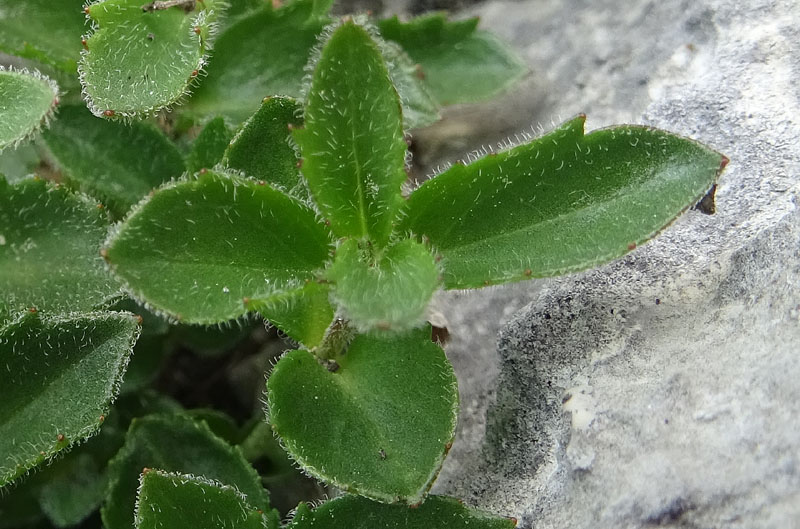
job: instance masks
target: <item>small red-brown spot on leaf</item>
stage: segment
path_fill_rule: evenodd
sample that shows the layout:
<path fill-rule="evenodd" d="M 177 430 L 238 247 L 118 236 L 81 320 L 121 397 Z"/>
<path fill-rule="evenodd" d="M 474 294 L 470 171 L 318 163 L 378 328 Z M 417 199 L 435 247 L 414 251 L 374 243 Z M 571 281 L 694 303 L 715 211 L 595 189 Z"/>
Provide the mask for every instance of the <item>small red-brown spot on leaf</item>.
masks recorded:
<path fill-rule="evenodd" d="M 141 326 L 143 324 L 143 320 L 142 316 L 137 314 L 136 316 L 138 324 Z"/>
<path fill-rule="evenodd" d="M 30 309 L 29 307 L 29 312 L 33 314 L 37 313 L 38 311 L 39 310 L 35 307 L 31 307 Z"/>
<path fill-rule="evenodd" d="M 85 14 L 89 15 L 90 14 L 90 10 L 88 6 L 85 6 L 83 10 Z"/>
<path fill-rule="evenodd" d="M 199 174 L 204 175 L 208 172 L 208 169 L 206 168 L 202 168 L 199 172 Z"/>
<path fill-rule="evenodd" d="M 140 472 L 144 475 L 148 474 L 151 470 L 151 469 L 147 467 L 143 467 L 142 472 Z"/>
<path fill-rule="evenodd" d="M 259 180 L 258 183 L 258 185 L 262 186 L 266 185 L 266 182 L 263 180 Z"/>
<path fill-rule="evenodd" d="M 635 242 L 632 242 L 628 244 L 627 249 L 630 251 L 632 251 L 636 249 L 637 245 Z"/>
<path fill-rule="evenodd" d="M 108 259 L 108 252 L 107 248 L 101 248 L 99 253 L 102 258 L 107 261 Z"/>
<path fill-rule="evenodd" d="M 242 301 L 245 307 L 249 305 L 251 300 L 250 299 L 249 297 L 244 297 L 242 300 Z"/>
<path fill-rule="evenodd" d="M 301 169 L 303 165 L 303 160 L 301 157 L 296 164 L 296 168 Z"/>
<path fill-rule="evenodd" d="M 102 423 L 104 422 L 105 418 L 105 416 L 101 414 L 99 418 L 99 422 Z"/>
<path fill-rule="evenodd" d="M 524 274 L 526 277 L 530 277 L 532 274 L 532 270 L 529 268 L 524 270 Z"/>
<path fill-rule="evenodd" d="M 62 434 L 58 434 L 57 437 L 57 441 L 59 442 L 63 442 L 65 440 L 65 436 Z"/>
<path fill-rule="evenodd" d="M 99 211 L 100 210 L 104 209 L 104 208 L 103 204 L 97 204 L 96 207 Z"/>
<path fill-rule="evenodd" d="M 103 111 L 103 115 L 106 117 L 112 117 L 115 115 L 115 111 L 110 109 L 108 110 Z"/>
<path fill-rule="evenodd" d="M 200 35 L 200 34 L 202 31 L 200 27 L 199 26 L 195 26 L 193 31 L 194 31 L 195 34 Z"/>
<path fill-rule="evenodd" d="M 197 77 L 198 73 L 199 73 L 197 69 L 194 69 L 190 75 L 191 78 L 193 78 Z"/>
<path fill-rule="evenodd" d="M 86 39 L 81 39 L 81 42 L 84 49 L 88 50 L 88 44 Z"/>

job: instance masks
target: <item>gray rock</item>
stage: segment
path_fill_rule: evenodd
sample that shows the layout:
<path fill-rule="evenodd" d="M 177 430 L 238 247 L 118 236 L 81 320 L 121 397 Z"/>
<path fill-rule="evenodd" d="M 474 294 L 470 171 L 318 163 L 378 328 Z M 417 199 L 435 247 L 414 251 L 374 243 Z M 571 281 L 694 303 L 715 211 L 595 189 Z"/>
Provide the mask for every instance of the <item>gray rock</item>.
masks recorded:
<path fill-rule="evenodd" d="M 800 9 L 794 1 L 678 0 L 489 2 L 472 11 L 483 16 L 483 26 L 503 35 L 526 57 L 534 74 L 521 88 L 493 105 L 452 110 L 442 128 L 461 122 L 466 133 L 489 122 L 489 131 L 477 141 L 491 141 L 509 123 L 520 128 L 585 111 L 590 129 L 621 122 L 647 123 L 691 137 L 722 151 L 732 159 L 717 192 L 717 215 L 689 212 L 652 243 L 601 269 L 559 279 L 444 297 L 440 306 L 448 316 L 453 339 L 447 351 L 457 368 L 462 388 L 462 422 L 459 436 L 435 489 L 489 510 L 519 518 L 522 528 L 637 528 L 641 527 L 800 528 L 800 215 L 797 205 L 800 183 Z M 500 332 L 497 352 L 492 339 L 503 316 L 527 303 Z M 448 150 L 438 148 L 427 152 L 431 164 Z"/>

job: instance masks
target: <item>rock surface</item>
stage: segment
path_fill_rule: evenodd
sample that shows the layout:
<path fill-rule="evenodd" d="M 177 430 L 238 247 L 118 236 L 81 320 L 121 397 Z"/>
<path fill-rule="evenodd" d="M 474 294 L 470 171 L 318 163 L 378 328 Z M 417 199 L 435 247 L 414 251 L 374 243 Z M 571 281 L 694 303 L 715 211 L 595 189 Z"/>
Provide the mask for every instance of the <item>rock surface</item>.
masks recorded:
<path fill-rule="evenodd" d="M 795 1 L 678 0 L 617 2 L 612 0 L 542 2 L 485 2 L 468 13 L 482 15 L 483 26 L 500 34 L 524 54 L 534 74 L 510 95 L 490 105 L 454 109 L 440 127 L 459 130 L 487 142 L 534 124 L 587 112 L 589 129 L 621 122 L 646 123 L 692 137 L 725 153 L 732 160 L 717 189 L 717 215 L 686 214 L 659 238 L 619 261 L 592 272 L 465 294 L 449 294 L 440 300 L 453 337 L 447 352 L 456 365 L 462 392 L 461 431 L 435 489 L 494 512 L 518 517 L 521 528 L 800 528 L 800 212 L 797 207 L 800 182 L 800 12 Z M 430 165 L 470 146 L 438 141 L 436 129 L 419 143 L 432 147 L 419 154 Z M 525 305 L 504 328 L 499 322 Z"/>

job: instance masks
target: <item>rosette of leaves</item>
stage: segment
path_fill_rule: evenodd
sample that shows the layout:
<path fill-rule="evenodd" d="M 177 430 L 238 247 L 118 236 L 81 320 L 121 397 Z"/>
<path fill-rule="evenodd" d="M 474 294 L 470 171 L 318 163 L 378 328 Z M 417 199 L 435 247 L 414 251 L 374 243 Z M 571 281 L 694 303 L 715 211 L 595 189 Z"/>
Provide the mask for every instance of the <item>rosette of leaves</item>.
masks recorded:
<path fill-rule="evenodd" d="M 312 63 L 312 74 L 303 105 L 284 97 L 268 98 L 232 139 L 219 165 L 164 185 L 143 201 L 113 230 L 101 254 L 131 296 L 175 321 L 198 324 L 222 323 L 256 311 L 301 345 L 282 357 L 274 368 L 267 383 L 268 419 L 291 456 L 311 475 L 359 496 L 313 512 L 303 511 L 293 523 L 299 528 L 339 516 L 390 516 L 389 527 L 414 527 L 407 509 L 400 504 L 420 505 L 446 514 L 455 506 L 426 496 L 453 438 L 458 396 L 452 368 L 425 321 L 427 307 L 435 290 L 473 288 L 582 270 L 618 258 L 648 240 L 711 190 L 727 159 L 694 141 L 648 127 L 618 126 L 585 134 L 581 115 L 539 138 L 467 165 L 459 164 L 404 196 L 406 145 L 401 101 L 375 30 L 348 18 L 332 28 Z M 217 496 L 252 524 L 246 500 L 222 486 L 183 474 L 143 475 L 140 502 L 169 506 L 172 485 L 186 487 L 182 497 Z M 476 515 L 462 512 L 475 526 L 482 527 Z"/>

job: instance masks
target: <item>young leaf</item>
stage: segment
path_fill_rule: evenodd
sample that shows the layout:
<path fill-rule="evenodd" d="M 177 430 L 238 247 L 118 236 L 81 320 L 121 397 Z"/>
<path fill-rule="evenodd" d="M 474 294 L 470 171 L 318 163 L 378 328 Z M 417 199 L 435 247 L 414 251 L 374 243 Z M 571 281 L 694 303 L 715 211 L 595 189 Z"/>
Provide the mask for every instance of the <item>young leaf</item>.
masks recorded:
<path fill-rule="evenodd" d="M 25 70 L 10 70 L 0 66 L 0 152 L 10 146 L 15 146 L 35 133 L 46 123 L 53 112 L 58 101 L 58 88 L 54 82 L 36 72 L 32 73 Z"/>
<path fill-rule="evenodd" d="M 300 178 L 298 166 L 299 160 L 294 148 L 290 143 L 289 127 L 302 126 L 301 107 L 294 99 L 286 97 L 269 97 L 264 100 L 260 108 L 241 128 L 225 152 L 222 163 L 227 167 L 244 172 L 247 176 L 265 181 L 302 198 L 307 198 L 307 191 Z"/>
<path fill-rule="evenodd" d="M 97 29 L 86 38 L 85 49 L 78 68 L 88 106 L 95 115 L 109 117 L 115 116 L 136 117 L 147 115 L 173 104 L 186 94 L 205 63 L 215 20 L 221 7 L 219 0 L 198 1 L 191 11 L 178 6 L 161 9 L 144 9 L 149 4 L 143 0 L 102 0 L 87 6 L 87 12 Z"/>
<path fill-rule="evenodd" d="M 319 222 L 313 210 L 268 185 L 238 176 L 208 171 L 188 180 L 169 184 L 159 190 L 129 217 L 111 237 L 105 255 L 113 270 L 127 285 L 134 297 L 185 323 L 212 324 L 232 319 L 246 313 L 244 298 L 261 298 L 302 288 L 306 279 L 313 279 L 316 270 L 323 267 L 329 253 L 329 236 L 324 225 Z"/>
<path fill-rule="evenodd" d="M 193 143 L 192 147 L 187 159 L 187 165 L 190 173 L 194 173 L 204 168 L 211 168 L 220 162 L 232 138 L 233 134 L 226 124 L 224 118 L 218 117 L 208 122 Z"/>
<path fill-rule="evenodd" d="M 182 156 L 173 143 L 156 127 L 147 123 L 137 122 L 126 124 L 100 119 L 94 116 L 82 105 L 72 105 L 61 108 L 58 118 L 43 136 L 46 143 L 67 179 L 86 192 L 97 197 L 118 217 L 122 217 L 129 209 L 154 188 L 171 179 L 179 177 L 185 170 Z"/>
<path fill-rule="evenodd" d="M 85 16 L 83 12 L 84 0 L 5 0 L 0 11 L 0 51 L 54 66 L 67 72 L 75 73 L 81 49 L 81 35 L 84 31 Z"/>
<path fill-rule="evenodd" d="M 423 79 L 423 74 L 419 67 L 400 46 L 394 43 L 384 41 L 380 47 L 386 61 L 389 74 L 401 100 L 404 128 L 409 129 L 425 127 L 441 119 L 438 105 Z"/>
<path fill-rule="evenodd" d="M 75 443 L 82 441 L 96 432 L 108 411 L 110 401 L 114 398 L 138 332 L 138 319 L 133 315 L 121 313 L 95 313 L 45 318 L 36 313 L 29 312 L 0 330 L 0 358 L 5 366 L 0 371 L 0 385 L 3 389 L 3 405 L 0 409 L 0 487 Z"/>
<path fill-rule="evenodd" d="M 412 59 L 419 64 L 427 85 L 431 90 L 436 100 L 442 105 L 477 101 L 489 98 L 518 81 L 526 72 L 526 66 L 513 52 L 490 33 L 476 29 L 479 20 L 475 18 L 466 20 L 449 22 L 443 13 L 434 13 L 421 16 L 406 23 L 400 22 L 396 16 L 379 22 L 380 32 L 385 39 L 399 43 Z"/>
<path fill-rule="evenodd" d="M 400 188 L 406 177 L 403 169 L 406 149 L 403 133 L 400 103 L 378 47 L 364 28 L 347 20 L 335 30 L 325 45 L 315 69 L 305 107 L 305 128 L 293 132 L 303 154 L 303 173 L 308 182 L 310 190 L 323 214 L 329 219 L 335 235 L 369 238 L 380 247 L 388 241 L 393 221 L 402 202 Z"/>
<path fill-rule="evenodd" d="M 306 350 L 292 350 L 280 359 L 268 380 L 267 391 L 270 421 L 292 456 L 309 474 L 343 489 L 385 502 L 403 501 L 418 504 L 437 474 L 454 433 L 458 403 L 458 394 L 454 373 L 442 350 L 430 340 L 431 328 L 427 327 L 403 335 L 379 336 L 360 335 L 352 343 L 346 353 L 334 359 L 336 364 L 322 365 Z"/>
<path fill-rule="evenodd" d="M 191 110 L 202 115 L 223 115 L 235 122 L 242 122 L 258 109 L 263 98 L 271 95 L 280 94 L 296 97 L 300 95 L 304 69 L 310 52 L 328 19 L 318 13 L 313 0 L 296 0 L 279 9 L 266 6 L 233 24 L 221 33 L 215 44 L 214 53 L 209 62 L 206 77 L 195 92 L 189 103 Z"/>
<path fill-rule="evenodd" d="M 344 242 L 337 250 L 335 261 L 326 273 L 326 277 L 334 283 L 333 298 L 348 318 L 363 332 L 375 329 L 402 331 L 420 325 L 423 321 L 424 312 L 438 284 L 439 271 L 432 255 L 422 244 L 412 240 L 404 240 L 386 249 L 385 253 L 374 262 L 370 262 L 368 252 L 360 248 L 357 241 L 351 239 Z"/>
<path fill-rule="evenodd" d="M 371 529 L 379 527 L 383 529 L 514 529 L 516 520 L 492 516 L 465 506 L 456 499 L 442 496 L 429 496 L 421 505 L 412 508 L 405 505 L 388 505 L 374 502 L 362 497 L 347 495 L 324 503 L 311 511 L 304 503 L 298 506 L 294 519 L 287 529 Z"/>
<path fill-rule="evenodd" d="M 149 470 L 141 474 L 135 518 L 137 529 L 201 529 L 205 528 L 256 529 L 277 529 L 279 525 L 279 518 L 276 511 L 271 511 L 269 517 L 247 503 L 247 498 L 235 488 L 201 477 L 177 473 L 171 473 L 158 470 Z"/>
<path fill-rule="evenodd" d="M 259 476 L 243 457 L 239 449 L 231 446 L 214 435 L 205 423 L 196 421 L 185 415 L 175 414 L 171 415 L 153 415 L 134 420 L 127 434 L 124 446 L 109 464 L 110 483 L 107 492 L 106 502 L 101 511 L 104 526 L 108 529 L 128 529 L 134 524 L 134 507 L 138 478 L 145 468 L 156 468 L 171 472 L 201 475 L 237 489 L 242 493 L 253 508 L 269 511 L 268 493 L 261 485 Z"/>
<path fill-rule="evenodd" d="M 401 228 L 426 237 L 443 258 L 445 288 L 470 288 L 579 271 L 618 258 L 655 235 L 708 191 L 727 162 L 726 157 L 693 141 L 655 129 L 638 126 L 619 126 L 583 135 L 585 116 L 579 116 L 539 139 L 465 166 L 459 164 L 425 183 L 409 197 L 407 215 Z"/>
<path fill-rule="evenodd" d="M 310 349 L 320 344 L 335 315 L 334 310 L 329 301 L 330 288 L 326 285 L 311 281 L 299 290 L 290 291 L 263 298 L 249 299 L 246 305 L 249 310 L 255 310 L 271 323 L 291 338 Z"/>
<path fill-rule="evenodd" d="M 119 288 L 107 272 L 99 255 L 100 245 L 107 232 L 108 222 L 105 213 L 86 197 L 40 180 L 30 179 L 23 180 L 12 186 L 0 178 L 0 313 L 4 304 L 9 311 L 34 307 L 51 312 L 89 311 L 118 294 Z"/>

